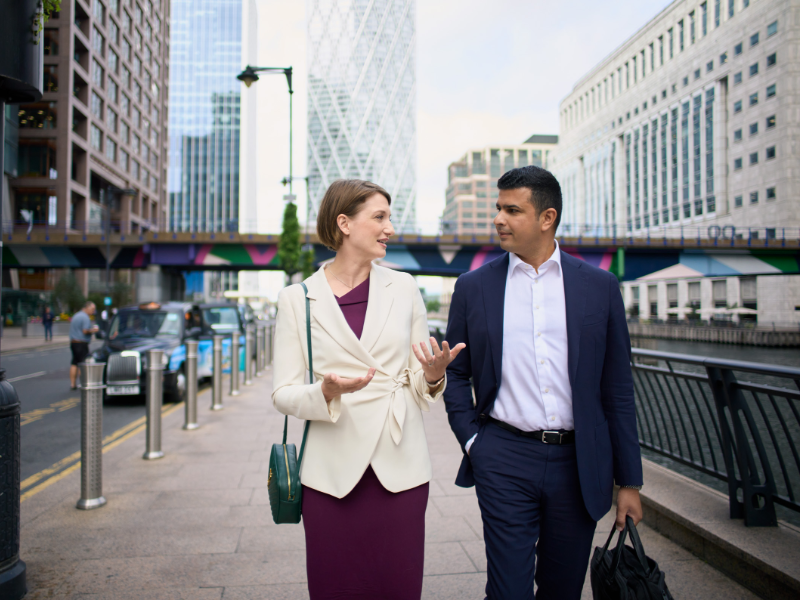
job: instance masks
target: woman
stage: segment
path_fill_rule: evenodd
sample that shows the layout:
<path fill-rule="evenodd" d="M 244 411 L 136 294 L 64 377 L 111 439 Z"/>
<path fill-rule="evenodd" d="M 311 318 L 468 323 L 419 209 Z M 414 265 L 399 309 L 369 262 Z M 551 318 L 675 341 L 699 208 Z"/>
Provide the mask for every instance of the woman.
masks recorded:
<path fill-rule="evenodd" d="M 337 599 L 420 599 L 424 556 L 424 520 L 431 469 L 421 411 L 443 396 L 446 367 L 465 346 L 460 344 L 451 350 L 444 341 L 441 350 L 432 337 L 429 350 L 426 309 L 413 277 L 372 264 L 385 256 L 387 242 L 394 232 L 390 219 L 391 196 L 377 184 L 358 180 L 334 181 L 325 194 L 318 213 L 317 230 L 320 240 L 337 253 L 335 259 L 306 280 L 307 295 L 299 285 L 284 288 L 279 298 L 275 345 L 273 402 L 281 413 L 311 421 L 301 471 L 310 600 Z M 305 295 L 310 299 L 312 349 L 316 383 L 305 384 L 307 361 Z"/>

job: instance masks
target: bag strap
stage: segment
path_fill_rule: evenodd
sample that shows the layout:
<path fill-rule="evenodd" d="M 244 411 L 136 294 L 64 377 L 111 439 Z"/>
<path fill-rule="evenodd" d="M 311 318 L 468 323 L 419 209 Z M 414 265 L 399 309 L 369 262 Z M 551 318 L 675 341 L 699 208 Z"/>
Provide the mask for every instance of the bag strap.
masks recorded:
<path fill-rule="evenodd" d="M 613 579 L 620 563 L 625 543 L 625 539 L 629 531 L 629 525 L 627 521 L 624 529 L 620 532 L 618 542 L 613 552 L 614 556 L 613 557 L 612 564 L 609 575 L 609 580 Z M 616 529 L 612 529 L 612 537 L 615 530 Z"/>
<path fill-rule="evenodd" d="M 639 561 L 643 568 L 645 573 L 649 576 L 650 570 L 641 540 L 638 534 L 638 532 L 632 518 L 628 514 L 626 517 L 626 524 L 630 537 L 632 545 Z"/>
<path fill-rule="evenodd" d="M 304 282 L 299 283 L 303 287 L 306 312 L 306 325 L 307 341 L 309 368 L 309 384 L 314 382 L 312 348 L 310 314 L 310 302 L 307 295 L 308 291 Z M 304 432 L 297 463 L 299 468 L 302 462 L 303 455 L 310 423 L 310 420 L 307 420 L 305 425 Z"/>
<path fill-rule="evenodd" d="M 310 302 L 307 296 L 305 296 L 306 318 L 306 326 L 309 366 L 309 373 L 310 383 L 314 382 L 311 346 L 310 312 Z M 298 469 L 301 464 L 308 431 L 310 423 L 310 421 L 306 421 L 303 437 L 297 462 Z M 282 444 L 285 445 L 287 441 L 288 419 L 287 415 L 284 422 L 283 437 Z M 308 291 L 306 285 L 302 283 L 300 283 L 306 295 Z"/>

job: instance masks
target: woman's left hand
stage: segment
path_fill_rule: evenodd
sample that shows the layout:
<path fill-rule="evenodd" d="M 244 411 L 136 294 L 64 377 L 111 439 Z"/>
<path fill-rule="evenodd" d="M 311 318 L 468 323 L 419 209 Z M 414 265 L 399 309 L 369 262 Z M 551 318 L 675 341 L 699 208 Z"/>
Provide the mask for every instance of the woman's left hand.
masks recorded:
<path fill-rule="evenodd" d="M 447 341 L 443 341 L 441 350 L 435 338 L 429 338 L 433 353 L 428 349 L 428 345 L 423 342 L 418 345 L 412 343 L 412 348 L 416 357 L 421 364 L 426 380 L 430 384 L 434 384 L 443 378 L 447 367 L 466 346 L 464 343 L 460 343 L 451 350 Z"/>

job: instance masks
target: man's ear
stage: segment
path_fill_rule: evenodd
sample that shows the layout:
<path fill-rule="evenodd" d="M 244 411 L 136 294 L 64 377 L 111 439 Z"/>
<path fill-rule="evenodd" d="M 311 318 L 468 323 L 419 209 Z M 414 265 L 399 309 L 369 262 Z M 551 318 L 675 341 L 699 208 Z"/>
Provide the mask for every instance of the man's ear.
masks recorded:
<path fill-rule="evenodd" d="M 555 208 L 548 208 L 540 213 L 539 218 L 540 224 L 543 231 L 548 231 L 555 228 L 555 224 L 557 219 L 558 214 Z"/>

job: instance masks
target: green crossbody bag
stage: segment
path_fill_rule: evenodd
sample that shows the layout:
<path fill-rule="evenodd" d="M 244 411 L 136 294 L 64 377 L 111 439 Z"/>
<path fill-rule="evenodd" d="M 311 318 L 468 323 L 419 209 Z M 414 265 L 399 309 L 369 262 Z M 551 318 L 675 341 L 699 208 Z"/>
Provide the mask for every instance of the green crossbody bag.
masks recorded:
<path fill-rule="evenodd" d="M 276 524 L 288 523 L 293 524 L 299 523 L 301 519 L 302 491 L 299 473 L 310 422 L 306 420 L 299 456 L 297 455 L 295 444 L 287 444 L 288 417 L 286 415 L 284 425 L 282 444 L 273 444 L 269 462 L 268 493 L 273 519 Z M 306 295 L 305 300 L 306 312 L 306 325 L 310 384 L 314 382 L 311 342 L 310 311 L 310 301 Z M 307 291 L 306 285 L 301 282 L 305 295 Z"/>

